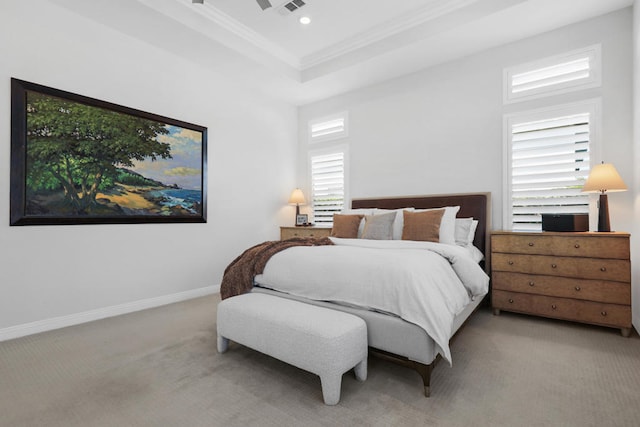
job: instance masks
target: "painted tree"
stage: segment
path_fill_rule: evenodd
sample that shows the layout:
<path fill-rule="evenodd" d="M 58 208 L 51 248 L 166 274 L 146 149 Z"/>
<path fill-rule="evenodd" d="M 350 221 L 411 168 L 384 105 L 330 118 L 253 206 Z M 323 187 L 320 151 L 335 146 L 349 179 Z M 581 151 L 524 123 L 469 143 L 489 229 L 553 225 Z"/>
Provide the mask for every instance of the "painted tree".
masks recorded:
<path fill-rule="evenodd" d="M 170 145 L 157 140 L 157 136 L 169 133 L 165 125 L 159 122 L 75 102 L 35 92 L 27 92 L 27 186 L 30 191 L 63 189 L 66 201 L 77 214 L 87 214 L 95 204 L 98 191 L 103 182 L 112 180 L 116 175 L 116 167 L 132 167 L 134 160 L 171 158 Z"/>

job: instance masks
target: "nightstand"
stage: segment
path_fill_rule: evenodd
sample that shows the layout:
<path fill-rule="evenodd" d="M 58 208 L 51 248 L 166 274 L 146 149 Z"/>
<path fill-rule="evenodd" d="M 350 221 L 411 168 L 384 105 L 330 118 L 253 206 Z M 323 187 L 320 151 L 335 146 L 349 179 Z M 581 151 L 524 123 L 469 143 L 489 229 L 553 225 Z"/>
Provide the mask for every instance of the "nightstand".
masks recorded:
<path fill-rule="evenodd" d="M 326 237 L 330 236 L 332 228 L 327 227 L 305 226 L 280 226 L 280 239 L 285 240 L 297 237 L 306 238 L 319 238 Z"/>
<path fill-rule="evenodd" d="M 503 310 L 618 328 L 626 338 L 631 333 L 631 279 L 629 234 L 620 232 L 608 233 L 582 232 L 492 232 L 491 239 L 492 278 L 492 305 L 496 316 Z"/>

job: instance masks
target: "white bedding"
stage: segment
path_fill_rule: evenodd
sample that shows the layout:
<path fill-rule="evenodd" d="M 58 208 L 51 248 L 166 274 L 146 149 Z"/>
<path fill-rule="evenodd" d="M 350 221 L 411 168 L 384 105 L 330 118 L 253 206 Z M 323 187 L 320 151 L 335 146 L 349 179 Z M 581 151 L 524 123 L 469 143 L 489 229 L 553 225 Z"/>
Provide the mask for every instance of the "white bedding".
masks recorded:
<path fill-rule="evenodd" d="M 465 248 L 453 245 L 415 241 L 347 239 L 332 238 L 335 246 L 292 247 L 276 254 L 267 263 L 263 273 L 255 277 L 255 282 L 261 286 L 315 300 L 335 301 L 392 313 L 423 328 L 435 342 L 443 358 L 451 363 L 449 340 L 452 334 L 453 320 L 473 299 L 487 294 L 489 278 Z"/>

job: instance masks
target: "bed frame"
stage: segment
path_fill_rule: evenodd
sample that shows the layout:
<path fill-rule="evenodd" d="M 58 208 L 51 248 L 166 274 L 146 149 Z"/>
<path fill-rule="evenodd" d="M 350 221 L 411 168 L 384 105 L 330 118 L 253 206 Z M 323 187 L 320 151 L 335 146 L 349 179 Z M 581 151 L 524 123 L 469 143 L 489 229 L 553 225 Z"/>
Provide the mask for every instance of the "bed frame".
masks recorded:
<path fill-rule="evenodd" d="M 396 316 L 345 305 L 323 301 L 315 301 L 268 289 L 255 287 L 254 291 L 267 293 L 311 304 L 338 310 L 356 315 L 364 319 L 367 325 L 369 346 L 371 354 L 414 369 L 419 373 L 423 381 L 425 395 L 429 397 L 431 392 L 430 381 L 432 370 L 440 359 L 434 342 L 421 328 Z M 352 200 L 352 208 L 372 208 L 395 209 L 410 207 L 421 209 L 449 206 L 461 206 L 457 217 L 462 218 L 473 217 L 479 221 L 473 244 L 485 254 L 484 268 L 488 273 L 490 268 L 488 231 L 490 226 L 490 193 L 470 193 L 468 194 L 448 194 L 429 196 L 411 196 L 401 197 L 356 199 Z M 454 320 L 454 335 L 480 304 L 483 299 L 476 299 Z"/>

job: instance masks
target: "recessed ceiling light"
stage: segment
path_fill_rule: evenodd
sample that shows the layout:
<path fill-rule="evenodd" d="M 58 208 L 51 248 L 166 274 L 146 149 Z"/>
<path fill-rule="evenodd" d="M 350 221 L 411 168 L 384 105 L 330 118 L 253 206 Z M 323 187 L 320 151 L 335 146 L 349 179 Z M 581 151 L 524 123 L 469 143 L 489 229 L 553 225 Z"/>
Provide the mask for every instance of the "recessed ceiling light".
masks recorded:
<path fill-rule="evenodd" d="M 302 16 L 299 20 L 300 23 L 304 25 L 306 25 L 310 24 L 311 20 L 308 16 Z"/>

